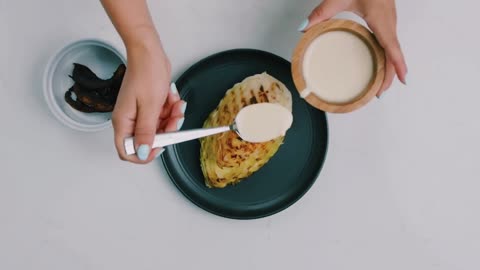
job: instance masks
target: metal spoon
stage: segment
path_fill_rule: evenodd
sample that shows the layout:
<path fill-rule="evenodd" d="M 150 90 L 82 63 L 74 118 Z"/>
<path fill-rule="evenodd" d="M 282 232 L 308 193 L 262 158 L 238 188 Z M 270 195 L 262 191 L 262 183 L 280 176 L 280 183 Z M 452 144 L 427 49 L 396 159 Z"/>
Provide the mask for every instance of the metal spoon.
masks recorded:
<path fill-rule="evenodd" d="M 235 122 L 229 126 L 225 126 L 213 128 L 197 129 L 190 130 L 165 133 L 161 134 L 157 134 L 154 138 L 152 148 L 159 148 L 175 144 L 193 140 L 217 134 L 229 131 L 233 131 L 240 135 Z M 124 144 L 125 150 L 127 155 L 132 155 L 136 153 L 134 142 L 134 137 L 124 139 Z"/>

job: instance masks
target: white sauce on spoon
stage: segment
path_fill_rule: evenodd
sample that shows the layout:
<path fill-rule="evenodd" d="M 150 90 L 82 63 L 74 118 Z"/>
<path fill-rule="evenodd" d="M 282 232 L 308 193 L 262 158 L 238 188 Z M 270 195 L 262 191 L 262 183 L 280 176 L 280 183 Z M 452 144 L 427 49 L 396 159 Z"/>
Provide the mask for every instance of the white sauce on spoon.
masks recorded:
<path fill-rule="evenodd" d="M 307 84 L 307 89 L 302 93 L 302 97 L 306 97 L 308 94 L 313 93 L 325 101 L 335 103 L 345 103 L 355 99 L 364 91 L 372 79 L 374 64 L 372 55 L 366 43 L 354 34 L 346 31 L 332 31 L 323 34 L 316 38 L 308 47 L 304 57 L 303 68 L 304 78 Z"/>
<path fill-rule="evenodd" d="M 291 127 L 293 120 L 292 114 L 289 110 L 278 104 L 266 103 L 260 103 L 244 107 L 237 115 L 235 121 L 239 135 L 243 140 L 254 143 L 266 142 L 285 135 L 287 130 Z"/>

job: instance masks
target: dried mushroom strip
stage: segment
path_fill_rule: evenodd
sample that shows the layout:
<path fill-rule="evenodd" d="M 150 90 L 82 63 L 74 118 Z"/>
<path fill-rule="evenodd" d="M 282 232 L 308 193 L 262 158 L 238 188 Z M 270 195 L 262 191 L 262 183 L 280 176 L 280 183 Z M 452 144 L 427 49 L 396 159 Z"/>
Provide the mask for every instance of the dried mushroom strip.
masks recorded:
<path fill-rule="evenodd" d="M 73 108 L 77 110 L 82 112 L 89 113 L 95 112 L 95 109 L 86 105 L 79 101 L 74 92 L 73 91 L 73 87 L 66 92 L 64 97 L 66 102 Z"/>
<path fill-rule="evenodd" d="M 66 92 L 65 97 L 66 102 L 75 109 L 84 112 L 109 112 L 113 111 L 126 70 L 126 66 L 123 64 L 119 65 L 111 78 L 106 80 L 100 79 L 87 67 L 81 64 L 75 63 L 71 78 L 75 81 L 74 85 Z"/>
<path fill-rule="evenodd" d="M 112 83 L 111 87 L 113 91 L 114 97 L 115 95 L 115 101 L 121 86 L 126 70 L 126 66 L 123 64 L 121 64 L 114 73 L 113 77 L 110 79 L 112 79 Z"/>
<path fill-rule="evenodd" d="M 97 92 L 95 91 L 89 91 L 82 88 L 78 83 L 74 83 L 73 90 L 76 95 L 78 100 L 84 104 L 95 109 L 98 112 L 109 112 L 113 111 L 114 105 L 114 104 L 109 102 Z"/>
<path fill-rule="evenodd" d="M 111 79 L 104 80 L 97 77 L 95 73 L 87 67 L 81 64 L 75 63 L 74 64 L 74 68 L 71 76 L 70 76 L 75 82 L 79 84 L 83 87 L 89 90 L 92 90 L 99 89 L 108 87 L 112 84 Z"/>

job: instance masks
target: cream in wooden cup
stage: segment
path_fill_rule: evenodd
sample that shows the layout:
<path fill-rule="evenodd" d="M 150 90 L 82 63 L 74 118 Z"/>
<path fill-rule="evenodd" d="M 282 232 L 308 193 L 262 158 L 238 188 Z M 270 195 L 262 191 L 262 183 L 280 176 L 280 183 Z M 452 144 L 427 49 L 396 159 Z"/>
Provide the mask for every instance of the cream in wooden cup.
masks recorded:
<path fill-rule="evenodd" d="M 296 48 L 292 60 L 292 73 L 295 84 L 300 94 L 309 104 L 323 111 L 334 113 L 346 113 L 356 110 L 368 103 L 379 91 L 385 77 L 385 54 L 383 49 L 379 44 L 373 34 L 365 27 L 355 22 L 348 20 L 333 19 L 321 23 L 311 28 L 304 34 Z"/>

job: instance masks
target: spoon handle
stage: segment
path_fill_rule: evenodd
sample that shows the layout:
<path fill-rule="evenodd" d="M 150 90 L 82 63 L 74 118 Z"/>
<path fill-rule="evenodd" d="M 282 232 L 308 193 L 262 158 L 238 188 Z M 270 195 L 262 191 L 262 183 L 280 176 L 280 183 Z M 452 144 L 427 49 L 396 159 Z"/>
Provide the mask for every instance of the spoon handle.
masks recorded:
<path fill-rule="evenodd" d="M 171 132 L 167 133 L 158 134 L 155 136 L 152 148 L 158 148 L 163 147 L 196 139 L 213 135 L 221 133 L 232 130 L 231 126 L 224 126 L 222 127 L 210 128 L 200 129 L 196 129 L 184 131 Z M 136 153 L 134 142 L 134 137 L 124 139 L 124 144 L 125 150 L 127 155 L 131 155 Z"/>

